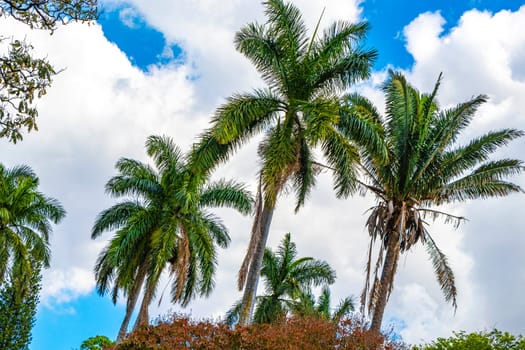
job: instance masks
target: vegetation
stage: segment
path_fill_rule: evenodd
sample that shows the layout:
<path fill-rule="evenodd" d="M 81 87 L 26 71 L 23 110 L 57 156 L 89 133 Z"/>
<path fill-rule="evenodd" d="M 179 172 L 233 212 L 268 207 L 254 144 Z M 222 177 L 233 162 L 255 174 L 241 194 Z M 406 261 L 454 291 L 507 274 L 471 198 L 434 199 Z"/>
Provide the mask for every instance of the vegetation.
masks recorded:
<path fill-rule="evenodd" d="M 0 164 L 0 285 L 8 279 L 17 280 L 21 288 L 28 285 L 29 281 L 35 273 L 35 264 L 49 267 L 50 255 L 49 236 L 52 231 L 52 223 L 58 224 L 65 215 L 65 211 L 61 205 L 56 199 L 48 197 L 38 191 L 39 179 L 28 166 L 18 166 L 9 169 Z"/>
<path fill-rule="evenodd" d="M 427 345 L 415 346 L 412 350 L 521 350 L 525 349 L 525 339 L 522 335 L 515 336 L 507 332 L 502 332 L 496 329 L 489 332 L 486 331 L 482 332 L 469 333 L 463 332 L 455 332 L 453 337 L 447 338 L 439 338 L 435 341 Z"/>
<path fill-rule="evenodd" d="M 375 50 L 363 50 L 361 44 L 369 26 L 365 23 L 354 24 L 342 21 L 331 24 L 320 36 L 317 25 L 311 38 L 307 38 L 307 31 L 299 10 L 292 4 L 277 0 L 263 1 L 267 20 L 265 24 L 251 23 L 243 27 L 235 36 L 235 47 L 254 64 L 268 88 L 232 96 L 225 104 L 217 109 L 212 125 L 195 149 L 193 159 L 203 169 L 210 168 L 216 161 L 227 159 L 229 154 L 255 135 L 264 131 L 265 135 L 259 147 L 261 163 L 259 191 L 251 239 L 239 273 L 238 286 L 240 290 L 244 289 L 240 318 L 242 324 L 249 324 L 265 248 L 275 207 L 280 194 L 288 186 L 296 193 L 296 211 L 304 204 L 315 183 L 315 176 L 320 168 L 314 157 L 314 149 L 319 147 L 330 167 L 334 169 L 335 188 L 339 196 L 346 196 L 355 189 L 355 169 L 358 159 L 358 152 L 355 141 L 371 144 L 375 141 L 375 127 L 354 114 L 344 114 L 339 94 L 353 84 L 369 76 L 371 63 L 376 57 Z"/>
<path fill-rule="evenodd" d="M 447 300 L 455 307 L 457 292 L 454 275 L 445 255 L 438 247 L 427 229 L 426 217 L 439 218 L 458 224 L 465 219 L 442 211 L 435 206 L 480 198 L 498 197 L 521 191 L 519 186 L 505 180 L 509 176 L 525 170 L 521 161 L 513 159 L 491 160 L 490 155 L 512 140 L 523 135 L 521 131 L 509 129 L 490 132 L 463 145 L 457 145 L 458 136 L 470 124 L 478 107 L 486 101 L 486 96 L 481 95 L 449 109 L 440 110 L 436 99 L 441 77 L 430 94 L 422 94 L 410 85 L 400 73 L 391 72 L 383 88 L 386 95 L 386 115 L 382 117 L 370 101 L 362 97 L 354 96 L 348 101 L 352 108 L 383 125 L 383 142 L 387 150 L 388 162 L 383 162 L 383 155 L 370 149 L 362 152 L 363 172 L 367 183 L 362 185 L 376 196 L 378 203 L 370 209 L 370 215 L 366 224 L 370 237 L 370 242 L 365 287 L 361 299 L 364 312 L 366 302 L 372 318 L 371 329 L 379 332 L 386 303 L 394 285 L 394 279 L 400 255 L 407 252 L 418 243 L 424 244 L 432 262 L 438 282 Z M 376 241 L 380 242 L 376 266 L 370 283 L 372 248 Z"/>
<path fill-rule="evenodd" d="M 308 291 L 301 294 L 297 300 L 292 303 L 291 308 L 291 313 L 296 317 L 315 317 L 333 321 L 334 322 L 338 322 L 342 319 L 349 316 L 354 310 L 354 303 L 351 297 L 344 298 L 332 312 L 331 307 L 331 293 L 329 287 L 324 285 L 320 296 L 316 302 L 315 297 L 311 291 Z"/>
<path fill-rule="evenodd" d="M 0 349 L 19 350 L 24 350 L 28 349 L 32 339 L 31 332 L 33 326 L 35 322 L 36 310 L 39 300 L 39 294 L 41 286 L 41 279 L 40 264 L 33 261 L 32 264 L 33 271 L 28 281 L 14 277 L 10 277 L 0 285 Z"/>
<path fill-rule="evenodd" d="M 83 341 L 81 345 L 80 350 L 101 350 L 109 348 L 115 345 L 115 343 L 105 336 L 101 336 L 99 335 L 97 336 L 91 337 Z"/>
<path fill-rule="evenodd" d="M 269 249 L 265 250 L 261 272 L 264 283 L 266 295 L 257 297 L 254 319 L 254 323 L 274 323 L 287 316 L 288 311 L 292 308 L 297 299 L 306 294 L 311 294 L 311 287 L 335 283 L 335 272 L 326 262 L 314 259 L 310 257 L 297 258 L 296 244 L 291 241 L 290 233 L 287 233 L 275 253 Z M 239 302 L 228 312 L 227 319 L 230 324 L 234 324 L 234 319 L 238 319 L 241 311 L 241 303 Z"/>
<path fill-rule="evenodd" d="M 149 322 L 148 307 L 156 293 L 161 274 L 168 268 L 172 277 L 171 300 L 186 305 L 197 295 L 208 296 L 213 289 L 216 260 L 216 245 L 226 248 L 230 240 L 227 230 L 218 217 L 207 211 L 208 207 L 231 207 L 246 215 L 251 211 L 253 200 L 242 184 L 223 180 L 207 183 L 202 178 L 198 181 L 193 178 L 180 150 L 168 137 L 150 136 L 146 143 L 147 154 L 152 158 L 156 169 L 144 163 L 123 157 L 115 164 L 119 174 L 110 179 L 106 185 L 106 190 L 110 195 L 123 200 L 100 213 L 92 229 L 92 238 L 96 238 L 106 231 L 116 230 L 114 236 L 100 255 L 95 268 L 97 288 L 101 296 L 111 291 L 113 302 L 117 301 L 119 292 L 123 292 L 127 299 L 126 314 L 119 332 L 118 340 L 124 336 L 141 289 L 144 287 L 144 294 L 135 327 Z"/>
<path fill-rule="evenodd" d="M 40 98 L 45 94 L 56 72 L 52 65 L 45 59 L 33 57 L 31 44 L 19 39 L 11 39 L 7 53 L 0 57 L 0 138 L 8 138 L 12 143 L 22 140 L 22 129 L 25 128 L 29 132 L 33 129 L 37 130 L 36 118 L 39 114 L 33 102 L 35 97 Z M 97 0 L 1 0 L 0 5 L 0 16 L 13 18 L 27 25 L 32 29 L 44 29 L 53 32 L 59 23 L 65 24 L 71 21 L 90 21 L 95 19 L 97 15 Z M 0 35 L 0 44 L 9 38 Z"/>
<path fill-rule="evenodd" d="M 250 326 L 237 326 L 233 329 L 224 324 L 204 321 L 196 322 L 184 317 L 176 316 L 158 322 L 155 326 L 143 327 L 132 333 L 113 349 L 119 350 L 136 349 L 168 349 L 172 350 L 193 349 L 221 350 L 225 349 L 276 350 L 324 350 L 328 349 L 369 350 L 376 350 L 380 348 L 387 350 L 405 349 L 404 345 L 397 342 L 386 340 L 381 336 L 368 332 L 359 321 L 348 319 L 342 320 L 338 323 L 331 322 L 317 318 L 291 318 L 275 324 L 254 324 Z"/>

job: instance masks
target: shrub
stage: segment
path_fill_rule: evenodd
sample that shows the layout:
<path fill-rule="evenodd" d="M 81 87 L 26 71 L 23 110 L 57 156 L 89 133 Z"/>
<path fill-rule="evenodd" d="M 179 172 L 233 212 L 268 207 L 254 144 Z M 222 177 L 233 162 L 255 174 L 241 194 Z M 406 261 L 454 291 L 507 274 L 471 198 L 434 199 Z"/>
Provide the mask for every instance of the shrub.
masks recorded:
<path fill-rule="evenodd" d="M 502 332 L 496 329 L 489 332 L 478 332 L 468 334 L 464 332 L 454 332 L 454 336 L 449 338 L 439 338 L 435 341 L 427 345 L 415 346 L 412 350 L 525 350 L 525 339 L 522 335 L 515 336 L 507 332 Z"/>
<path fill-rule="evenodd" d="M 99 350 L 106 349 L 112 346 L 114 346 L 114 342 L 109 339 L 109 338 L 105 336 L 97 335 L 98 336 L 91 337 L 83 341 L 81 345 L 80 350 Z"/>
<path fill-rule="evenodd" d="M 225 349 L 238 350 L 261 350 L 265 349 L 280 350 L 321 350 L 337 348 L 343 350 L 375 350 L 379 349 L 392 350 L 404 348 L 399 344 L 385 340 L 382 336 L 373 334 L 367 331 L 360 322 L 352 319 L 345 319 L 336 323 L 317 318 L 290 318 L 276 324 L 258 324 L 246 327 L 238 326 L 233 329 L 226 324 L 209 321 L 193 321 L 187 317 L 177 315 L 157 321 L 154 325 L 143 327 L 127 336 L 121 343 L 112 349 L 116 350 L 183 349 L 192 349 L 221 350 Z"/>

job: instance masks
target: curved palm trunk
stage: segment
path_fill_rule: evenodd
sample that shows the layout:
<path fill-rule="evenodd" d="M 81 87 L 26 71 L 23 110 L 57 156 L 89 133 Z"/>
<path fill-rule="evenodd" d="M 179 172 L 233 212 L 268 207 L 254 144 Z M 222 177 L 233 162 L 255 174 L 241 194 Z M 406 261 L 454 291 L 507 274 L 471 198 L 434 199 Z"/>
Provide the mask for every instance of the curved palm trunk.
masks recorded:
<path fill-rule="evenodd" d="M 239 316 L 239 324 L 244 325 L 250 324 L 252 321 L 256 293 L 260 276 L 260 271 L 262 266 L 262 262 L 267 241 L 269 235 L 269 231 L 274 211 L 274 207 L 269 208 L 265 203 L 261 217 L 261 236 L 257 243 L 248 273 L 241 305 L 241 310 Z"/>
<path fill-rule="evenodd" d="M 137 330 L 140 326 L 149 324 L 149 305 L 151 301 L 153 294 L 153 290 L 150 286 L 146 285 L 143 298 L 141 305 L 141 307 L 134 326 L 133 330 Z"/>
<path fill-rule="evenodd" d="M 380 282 L 378 296 L 374 306 L 371 326 L 370 330 L 376 333 L 380 333 L 381 324 L 388 297 L 392 286 L 400 248 L 399 235 L 397 231 L 393 230 L 387 246 L 387 252 L 383 266 Z"/>
<path fill-rule="evenodd" d="M 122 323 L 118 333 L 117 340 L 117 344 L 123 339 L 127 332 L 128 326 L 134 309 L 141 289 L 147 272 L 147 268 L 144 263 L 139 269 L 137 276 L 136 282 L 133 287 L 131 292 L 128 296 L 126 307 L 126 312 L 125 317 Z"/>

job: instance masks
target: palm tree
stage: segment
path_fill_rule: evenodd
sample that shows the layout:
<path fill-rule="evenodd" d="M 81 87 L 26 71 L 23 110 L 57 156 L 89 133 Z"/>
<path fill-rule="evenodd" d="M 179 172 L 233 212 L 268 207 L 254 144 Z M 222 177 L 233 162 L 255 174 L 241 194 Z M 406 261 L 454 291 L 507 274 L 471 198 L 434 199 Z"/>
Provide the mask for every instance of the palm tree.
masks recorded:
<path fill-rule="evenodd" d="M 291 310 L 293 315 L 301 317 L 317 317 L 323 319 L 332 321 L 336 323 L 349 314 L 354 311 L 354 303 L 351 297 L 347 297 L 341 300 L 337 307 L 331 312 L 331 293 L 328 286 L 324 286 L 316 303 L 315 297 L 311 291 L 307 291 L 299 296 L 299 297 L 291 306 Z"/>
<path fill-rule="evenodd" d="M 124 336 L 140 291 L 144 286 L 144 295 L 135 327 L 148 322 L 148 306 L 155 295 L 161 273 L 168 267 L 173 278 L 171 292 L 172 300 L 185 306 L 197 295 L 208 296 L 214 287 L 213 277 L 216 265 L 216 245 L 226 248 L 230 240 L 227 230 L 218 217 L 207 211 L 208 207 L 231 207 L 246 215 L 252 210 L 253 199 L 243 186 L 232 181 L 222 180 L 207 184 L 205 178 L 197 179 L 192 176 L 181 152 L 168 137 L 150 136 L 146 143 L 147 154 L 153 158 L 154 167 L 132 159 L 121 158 L 115 166 L 120 173 L 107 182 L 106 191 L 111 195 L 124 200 L 99 213 L 92 230 L 92 238 L 96 238 L 105 231 L 117 230 L 108 245 L 101 253 L 95 267 L 98 292 L 103 295 L 111 290 L 114 303 L 120 290 L 127 296 L 126 315 L 120 329 L 118 339 Z"/>
<path fill-rule="evenodd" d="M 335 271 L 325 262 L 309 257 L 297 258 L 297 252 L 296 245 L 291 240 L 290 233 L 287 233 L 275 253 L 268 249 L 265 250 L 261 273 L 264 283 L 266 293 L 262 296 L 257 297 L 257 304 L 255 309 L 254 320 L 255 323 L 271 323 L 279 320 L 286 315 L 296 299 L 311 289 L 312 286 L 317 286 L 325 284 L 332 284 L 335 280 Z M 241 314 L 242 301 L 235 304 L 233 308 L 227 313 L 227 318 L 230 323 Z"/>
<path fill-rule="evenodd" d="M 457 292 L 453 273 L 445 255 L 437 246 L 427 228 L 426 217 L 443 219 L 458 224 L 465 218 L 446 213 L 435 206 L 473 199 L 503 196 L 523 190 L 518 186 L 504 179 L 524 170 L 522 162 L 514 159 L 490 160 L 490 155 L 508 142 L 523 135 L 521 131 L 510 129 L 489 132 L 462 145 L 457 142 L 459 135 L 471 122 L 479 106 L 488 99 L 483 94 L 449 109 L 440 110 L 436 97 L 440 83 L 441 74 L 431 94 L 422 94 L 410 85 L 400 73 L 391 72 L 383 88 L 386 98 L 386 114 L 382 118 L 370 101 L 354 95 L 348 102 L 356 113 L 363 114 L 382 123 L 384 127 L 384 143 L 388 151 L 388 161 L 384 163 L 382 155 L 370 150 L 362 152 L 362 167 L 366 183 L 362 184 L 376 196 L 377 204 L 370 209 L 370 215 L 366 223 L 370 238 L 365 287 L 361 299 L 363 313 L 366 305 L 372 317 L 371 330 L 379 332 L 386 303 L 394 285 L 394 279 L 400 255 L 408 251 L 419 242 L 425 246 L 433 265 L 437 278 L 446 300 L 457 308 L 456 298 Z M 373 246 L 376 241 L 381 242 L 373 278 L 371 274 L 371 261 Z"/>
<path fill-rule="evenodd" d="M 34 266 L 49 267 L 50 255 L 49 236 L 52 231 L 51 223 L 58 224 L 65 215 L 65 211 L 61 205 L 56 199 L 48 197 L 38 191 L 39 179 L 28 166 L 17 166 L 9 169 L 0 164 L 0 285 L 8 279 L 17 281 L 17 285 L 27 286 L 34 272 Z"/>
<path fill-rule="evenodd" d="M 375 129 L 368 124 L 368 120 L 341 113 L 342 106 L 339 94 L 354 83 L 369 76 L 371 62 L 376 58 L 376 50 L 363 50 L 360 44 L 368 29 L 367 23 L 352 24 L 344 21 L 334 22 L 318 37 L 318 24 L 311 38 L 307 38 L 307 31 L 299 10 L 294 5 L 278 0 L 263 1 L 268 20 L 264 25 L 253 23 L 246 25 L 236 34 L 235 41 L 236 48 L 253 62 L 268 87 L 235 95 L 217 110 L 210 129 L 204 133 L 200 142 L 194 149 L 192 157 L 194 168 L 202 172 L 208 171 L 221 161 L 227 160 L 230 154 L 256 134 L 265 132 L 265 136 L 259 147 L 259 154 L 262 165 L 256 211 L 249 247 L 239 273 L 238 286 L 241 291 L 244 287 L 243 305 L 240 319 L 242 324 L 249 323 L 265 248 L 277 199 L 287 184 L 293 189 L 297 198 L 296 211 L 303 205 L 314 185 L 317 165 L 313 152 L 315 147 L 320 147 L 330 167 L 335 169 L 334 177 L 337 194 L 344 197 L 355 189 L 355 165 L 358 159 L 358 152 L 354 140 L 372 144 L 376 138 Z M 346 135 L 337 128 L 342 124 L 346 125 Z"/>

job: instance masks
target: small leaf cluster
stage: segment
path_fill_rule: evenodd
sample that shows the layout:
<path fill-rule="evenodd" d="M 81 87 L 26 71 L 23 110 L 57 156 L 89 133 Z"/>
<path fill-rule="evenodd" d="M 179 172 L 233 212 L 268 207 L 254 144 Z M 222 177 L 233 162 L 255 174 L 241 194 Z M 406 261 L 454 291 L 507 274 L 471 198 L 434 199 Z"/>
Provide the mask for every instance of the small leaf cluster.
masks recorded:
<path fill-rule="evenodd" d="M 80 347 L 80 350 L 98 350 L 105 349 L 107 348 L 115 345 L 115 343 L 105 336 L 98 335 L 89 338 L 83 341 Z"/>
<path fill-rule="evenodd" d="M 33 46 L 24 41 L 14 40 L 9 45 L 9 49 L 6 55 L 0 57 L 0 138 L 6 137 L 13 143 L 22 140 L 21 129 L 26 129 L 28 133 L 33 130 L 38 130 L 36 123 L 36 119 L 38 112 L 34 104 L 33 104 L 35 97 L 39 98 L 46 94 L 48 88 L 52 82 L 52 78 L 56 73 L 54 69 L 46 59 L 33 58 L 32 53 Z M 0 42 L 8 39 L 0 37 Z"/>
<path fill-rule="evenodd" d="M 3 16 L 9 16 L 27 25 L 32 29 L 42 29 L 54 31 L 58 23 L 66 24 L 72 21 L 91 21 L 97 19 L 97 0 L 5 0 L 0 2 L 0 14 Z"/>

